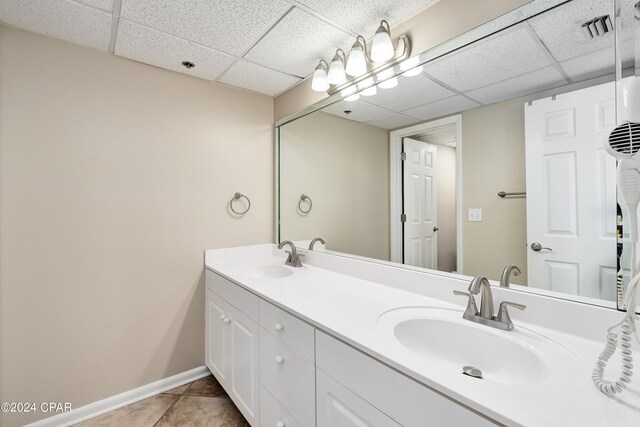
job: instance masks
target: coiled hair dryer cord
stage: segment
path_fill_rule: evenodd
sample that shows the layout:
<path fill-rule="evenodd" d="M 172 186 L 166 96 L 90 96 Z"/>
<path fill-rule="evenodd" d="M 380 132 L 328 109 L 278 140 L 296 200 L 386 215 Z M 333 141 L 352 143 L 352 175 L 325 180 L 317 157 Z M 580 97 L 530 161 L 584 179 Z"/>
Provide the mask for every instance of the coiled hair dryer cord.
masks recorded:
<path fill-rule="evenodd" d="M 627 385 L 631 380 L 633 373 L 633 364 L 632 339 L 633 335 L 640 344 L 636 323 L 640 318 L 635 312 L 640 285 L 640 273 L 630 281 L 625 297 L 627 306 L 627 310 L 623 320 L 607 329 L 607 342 L 605 347 L 600 355 L 592 373 L 592 379 L 595 386 L 603 393 L 607 395 L 612 396 L 623 392 Z M 612 382 L 603 379 L 604 372 L 608 362 L 615 352 L 618 346 L 618 334 L 613 331 L 619 326 L 621 330 L 620 335 L 620 342 L 622 365 L 621 373 L 618 380 Z"/>

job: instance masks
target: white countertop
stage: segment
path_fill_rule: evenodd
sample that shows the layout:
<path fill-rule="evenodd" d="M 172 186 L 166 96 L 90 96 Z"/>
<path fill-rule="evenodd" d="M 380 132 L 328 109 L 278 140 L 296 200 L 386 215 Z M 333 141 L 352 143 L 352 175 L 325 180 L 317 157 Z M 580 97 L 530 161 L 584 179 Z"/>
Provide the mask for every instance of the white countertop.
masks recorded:
<path fill-rule="evenodd" d="M 392 310 L 407 307 L 427 307 L 450 308 L 463 311 L 464 298 L 448 301 L 453 289 L 465 290 L 468 284 L 459 280 L 326 254 L 307 253 L 304 267 L 295 269 L 295 274 L 279 279 L 255 279 L 244 273 L 249 265 L 284 264 L 284 253 L 271 244 L 206 251 L 205 266 L 262 298 L 275 304 L 422 383 L 501 423 L 517 426 L 640 426 L 640 352 L 634 352 L 636 371 L 629 388 L 617 398 L 609 398 L 597 390 L 591 383 L 591 370 L 604 345 L 604 329 L 623 315 L 611 310 L 523 293 L 496 290 L 493 295 L 497 302 L 503 300 L 500 296 L 509 295 L 509 300 L 528 303 L 527 316 L 511 313 L 516 329 L 508 333 L 536 332 L 558 343 L 574 354 L 579 362 L 566 374 L 570 381 L 524 387 L 476 380 L 425 362 L 399 345 L 392 345 L 379 326 L 379 316 Z M 382 272 L 386 281 L 405 281 L 409 275 L 423 284 L 419 293 L 401 289 L 399 285 L 382 284 L 377 280 L 365 280 L 367 270 Z M 616 356 L 608 372 L 613 379 L 620 372 Z M 584 325 L 593 325 L 599 334 L 591 333 Z M 497 347 L 494 357 L 499 358 L 503 355 Z M 358 272 L 363 273 L 345 274 L 337 271 Z M 557 321 L 558 328 L 548 324 Z M 334 265 L 338 268 L 320 268 Z"/>

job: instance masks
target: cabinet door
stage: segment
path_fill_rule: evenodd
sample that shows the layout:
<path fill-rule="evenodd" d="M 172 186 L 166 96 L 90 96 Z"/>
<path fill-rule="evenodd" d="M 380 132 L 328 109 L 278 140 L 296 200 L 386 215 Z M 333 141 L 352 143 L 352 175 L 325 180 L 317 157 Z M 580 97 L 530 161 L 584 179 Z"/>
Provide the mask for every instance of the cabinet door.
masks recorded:
<path fill-rule="evenodd" d="M 374 407 L 354 393 L 347 389 L 320 370 L 316 369 L 317 393 L 317 427 L 401 427 L 400 425 Z"/>
<path fill-rule="evenodd" d="M 259 406 L 259 325 L 233 307 L 229 306 L 231 321 L 227 326 L 229 330 L 229 353 L 230 367 L 227 380 L 227 391 L 235 404 L 252 426 L 258 426 Z"/>
<path fill-rule="evenodd" d="M 206 290 L 206 304 L 205 315 L 206 319 L 205 336 L 205 360 L 207 366 L 222 385 L 226 385 L 227 374 L 229 361 L 228 337 L 229 331 L 228 325 L 225 320 L 229 314 L 225 312 L 226 303 L 212 291 Z"/>

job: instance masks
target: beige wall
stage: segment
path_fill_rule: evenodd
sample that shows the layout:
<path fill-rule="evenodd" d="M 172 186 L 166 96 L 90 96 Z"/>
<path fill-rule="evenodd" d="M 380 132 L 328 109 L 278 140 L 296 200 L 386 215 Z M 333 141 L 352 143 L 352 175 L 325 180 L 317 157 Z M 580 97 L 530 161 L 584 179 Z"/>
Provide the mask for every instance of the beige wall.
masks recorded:
<path fill-rule="evenodd" d="M 437 3 L 419 14 L 392 28 L 392 35 L 396 36 L 405 33 L 409 35 L 412 41 L 411 57 L 416 55 L 440 44 L 462 33 L 489 21 L 531 1 L 529 0 L 441 0 Z M 275 101 L 275 119 L 278 120 L 295 113 L 308 106 L 325 98 L 327 93 L 314 92 L 311 88 L 311 79 L 306 79 L 295 87 L 277 97 Z M 350 46 L 342 47 L 346 50 Z M 374 35 L 365 35 L 369 38 Z"/>
<path fill-rule="evenodd" d="M 497 196 L 498 191 L 525 191 L 525 158 L 524 103 L 527 98 L 519 98 L 468 111 L 462 114 L 463 170 L 463 270 L 465 275 L 473 276 L 479 274 L 485 275 L 491 279 L 499 279 L 504 266 L 511 263 L 519 265 L 524 273 L 517 277 L 512 277 L 512 283 L 526 284 L 527 273 L 526 224 L 526 198 L 502 199 Z M 482 222 L 468 222 L 468 208 L 482 208 Z"/>
<path fill-rule="evenodd" d="M 323 112 L 317 112 L 280 127 L 281 173 L 280 180 L 281 240 L 309 240 L 318 236 L 325 238 L 327 249 L 385 260 L 389 260 L 390 255 L 389 230 L 389 138 L 386 130 L 334 116 Z M 308 194 L 314 203 L 310 214 L 302 215 L 296 209 L 301 194 Z"/>
<path fill-rule="evenodd" d="M 272 241 L 273 201 L 273 100 L 54 40 L 0 26 L 0 401 L 34 402 L 70 402 L 77 407 L 204 364 L 204 303 L 203 254 L 204 249 Z M 234 219 L 227 212 L 227 203 L 236 190 L 251 196 L 252 209 L 243 219 Z M 16 426 L 44 417 L 40 414 L 2 415 L 1 426 Z"/>
<path fill-rule="evenodd" d="M 456 222 L 457 218 L 456 213 L 456 149 L 445 145 L 437 145 L 437 225 L 439 229 L 437 233 L 438 238 L 437 242 L 438 248 L 438 270 L 443 271 L 451 272 L 456 270 L 456 257 L 457 243 Z"/>

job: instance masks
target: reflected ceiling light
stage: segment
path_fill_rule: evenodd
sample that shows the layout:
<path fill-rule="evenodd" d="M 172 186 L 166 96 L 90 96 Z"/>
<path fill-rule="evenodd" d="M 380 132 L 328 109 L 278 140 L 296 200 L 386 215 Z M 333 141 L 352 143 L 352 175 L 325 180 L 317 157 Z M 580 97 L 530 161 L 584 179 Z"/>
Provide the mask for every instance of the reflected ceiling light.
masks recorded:
<path fill-rule="evenodd" d="M 312 82 L 312 88 L 314 91 L 321 92 L 328 90 L 330 86 L 327 77 L 327 65 L 325 61 L 321 59 L 314 71 Z"/>
<path fill-rule="evenodd" d="M 398 80 L 396 76 L 395 78 L 395 73 L 393 68 L 389 68 L 379 73 L 377 77 L 378 85 L 381 89 L 389 89 L 398 86 Z"/>
<path fill-rule="evenodd" d="M 358 89 L 365 89 L 359 93 L 363 96 L 371 96 L 376 95 L 377 91 L 377 88 L 374 83 L 375 83 L 373 78 L 369 77 L 358 84 Z"/>
<path fill-rule="evenodd" d="M 392 58 L 395 54 L 395 50 L 392 43 L 389 24 L 384 20 L 383 20 L 377 30 L 373 38 L 371 50 L 371 60 L 375 62 L 384 62 Z"/>
<path fill-rule="evenodd" d="M 404 71 L 403 76 L 410 77 L 418 75 L 423 72 L 423 67 L 420 63 L 419 57 L 414 57 L 407 60 L 400 64 L 401 71 Z"/>
<path fill-rule="evenodd" d="M 350 102 L 358 100 L 360 98 L 360 94 L 358 93 L 351 95 L 343 99 L 346 100 L 344 101 Z"/>
<path fill-rule="evenodd" d="M 345 55 L 343 49 L 337 49 L 336 53 L 334 56 L 328 71 L 328 83 L 335 85 L 340 85 L 346 83 L 345 64 Z"/>
<path fill-rule="evenodd" d="M 356 77 L 366 73 L 367 69 L 366 46 L 366 42 L 362 36 L 358 35 L 355 42 L 352 46 L 346 65 L 346 72 L 349 76 Z"/>

